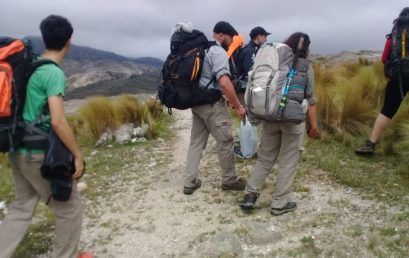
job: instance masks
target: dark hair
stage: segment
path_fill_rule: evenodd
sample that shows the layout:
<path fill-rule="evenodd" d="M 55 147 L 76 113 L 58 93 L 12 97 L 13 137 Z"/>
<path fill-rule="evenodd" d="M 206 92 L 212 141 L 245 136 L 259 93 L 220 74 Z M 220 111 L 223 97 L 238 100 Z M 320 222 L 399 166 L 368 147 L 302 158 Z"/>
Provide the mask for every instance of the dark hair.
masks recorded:
<path fill-rule="evenodd" d="M 298 51 L 299 54 L 300 52 L 300 57 L 303 58 L 307 58 L 307 57 L 309 54 L 309 46 L 311 42 L 309 36 L 306 34 L 301 32 L 297 32 L 293 34 L 288 38 L 288 39 L 283 42 L 290 47 L 293 51 L 294 52 Z M 304 38 L 304 42 L 300 50 L 297 49 L 299 44 L 300 38 L 302 37 Z"/>
<path fill-rule="evenodd" d="M 399 16 L 409 16 L 409 7 L 405 7 L 401 12 Z"/>
<path fill-rule="evenodd" d="M 73 28 L 69 20 L 63 17 L 56 15 L 50 15 L 41 21 L 40 28 L 45 45 L 46 49 L 59 51 L 63 49 L 66 44 L 71 37 L 73 33 Z"/>

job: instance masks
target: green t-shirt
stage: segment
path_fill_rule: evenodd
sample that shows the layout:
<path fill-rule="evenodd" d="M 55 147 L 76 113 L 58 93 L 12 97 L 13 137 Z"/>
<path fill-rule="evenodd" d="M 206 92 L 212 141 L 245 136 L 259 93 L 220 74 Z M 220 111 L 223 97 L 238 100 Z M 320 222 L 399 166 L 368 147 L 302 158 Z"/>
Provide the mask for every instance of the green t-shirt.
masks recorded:
<path fill-rule="evenodd" d="M 36 69 L 36 70 L 31 76 L 28 82 L 25 103 L 23 114 L 23 118 L 26 123 L 30 123 L 39 118 L 39 115 L 44 112 L 44 108 L 48 103 L 48 97 L 55 96 L 65 96 L 66 79 L 63 70 L 54 64 L 45 64 Z M 36 123 L 36 127 L 48 132 L 51 127 L 51 122 L 50 115 L 48 114 L 43 116 L 43 120 Z M 20 148 L 16 151 L 21 154 L 27 153 L 27 148 Z M 42 153 L 42 151 L 31 150 L 33 152 Z"/>

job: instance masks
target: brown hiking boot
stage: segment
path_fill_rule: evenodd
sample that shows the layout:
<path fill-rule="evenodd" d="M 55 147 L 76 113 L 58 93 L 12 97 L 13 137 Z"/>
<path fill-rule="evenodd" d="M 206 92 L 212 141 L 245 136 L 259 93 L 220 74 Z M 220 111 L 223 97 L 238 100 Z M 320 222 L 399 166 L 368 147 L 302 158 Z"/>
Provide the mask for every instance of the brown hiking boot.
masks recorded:
<path fill-rule="evenodd" d="M 193 194 L 194 191 L 201 187 L 201 180 L 199 179 L 195 179 L 195 185 L 192 187 L 184 187 L 183 193 L 186 195 L 189 195 Z"/>
<path fill-rule="evenodd" d="M 357 155 L 368 156 L 374 155 L 375 145 L 377 145 L 369 140 L 367 140 L 364 145 L 360 148 L 355 150 L 355 152 Z"/>
<path fill-rule="evenodd" d="M 245 179 L 241 177 L 234 183 L 232 184 L 222 184 L 222 190 L 227 190 L 242 191 L 244 190 L 247 183 L 246 179 Z"/>

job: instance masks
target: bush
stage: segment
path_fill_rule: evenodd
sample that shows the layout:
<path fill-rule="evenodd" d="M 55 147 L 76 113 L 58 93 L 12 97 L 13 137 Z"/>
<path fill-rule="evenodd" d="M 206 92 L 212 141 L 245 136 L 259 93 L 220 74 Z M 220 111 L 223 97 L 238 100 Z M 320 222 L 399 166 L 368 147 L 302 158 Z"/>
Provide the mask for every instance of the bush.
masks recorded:
<path fill-rule="evenodd" d="M 342 63 L 334 66 L 314 65 L 315 81 L 315 90 L 318 101 L 318 114 L 320 122 L 324 130 L 331 134 L 336 134 L 340 141 L 347 143 L 351 142 L 350 136 L 367 136 L 370 132 L 376 117 L 382 107 L 384 98 L 384 91 L 387 80 L 384 76 L 383 69 L 383 65 L 380 61 L 372 63 L 365 59 L 361 59 L 355 63 Z M 402 146 L 408 146 L 409 140 L 407 129 L 409 114 L 409 100 L 407 100 L 402 105 L 398 113 L 393 120 L 392 126 L 386 132 L 383 141 L 384 154 L 389 154 L 393 153 L 393 147 L 396 142 L 400 142 Z"/>
<path fill-rule="evenodd" d="M 142 121 L 141 122 L 140 117 L 139 115 L 141 111 L 142 106 L 141 105 L 136 97 L 128 95 L 122 95 L 118 97 L 117 97 L 114 103 L 114 106 L 116 117 L 119 123 L 123 124 L 124 123 L 137 123 L 140 125 Z"/>
<path fill-rule="evenodd" d="M 142 126 L 146 123 L 149 127 L 147 138 L 150 139 L 158 135 L 156 121 L 162 114 L 162 107 L 159 102 L 152 100 L 148 100 L 141 104 L 136 97 L 129 95 L 121 95 L 114 100 L 104 97 L 94 97 L 90 99 L 89 103 L 82 107 L 77 114 L 72 115 L 69 120 L 75 134 L 84 138 L 87 143 L 95 141 L 105 132 L 109 131 L 113 131 L 119 127 L 117 126 L 127 123 L 131 123 L 135 126 Z"/>
<path fill-rule="evenodd" d="M 111 130 L 115 130 L 119 124 L 115 114 L 115 110 L 111 100 L 105 97 L 94 97 L 90 99 L 89 103 L 81 108 L 79 112 L 80 116 L 85 122 L 85 127 L 86 132 L 92 135 L 92 137 L 97 138 L 105 131 L 108 129 Z"/>

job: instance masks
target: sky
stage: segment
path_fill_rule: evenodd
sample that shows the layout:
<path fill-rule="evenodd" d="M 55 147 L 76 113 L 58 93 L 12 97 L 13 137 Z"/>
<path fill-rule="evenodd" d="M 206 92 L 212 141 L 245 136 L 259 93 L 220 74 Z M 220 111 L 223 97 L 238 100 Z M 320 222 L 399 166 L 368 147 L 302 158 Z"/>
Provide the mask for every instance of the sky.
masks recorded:
<path fill-rule="evenodd" d="M 248 41 L 250 30 L 256 26 L 261 26 L 271 33 L 267 41 L 283 41 L 294 32 L 301 31 L 311 35 L 311 52 L 315 54 L 334 54 L 345 50 L 356 51 L 365 49 L 382 50 L 386 34 L 390 33 L 393 21 L 404 7 L 409 6 L 409 2 L 400 0 L 345 0 L 341 1 L 325 0 L 299 0 L 285 1 L 263 0 L 153 0 L 35 0 L 18 0 L 4 1 L 0 18 L 0 36 L 22 37 L 29 35 L 40 35 L 39 26 L 42 19 L 51 14 L 56 14 L 68 17 L 74 28 L 73 43 L 109 51 L 130 57 L 153 57 L 164 59 L 169 51 L 171 29 L 177 22 L 188 21 L 193 23 L 194 28 L 203 31 L 211 40 L 214 25 L 221 20 L 229 21 Z"/>

